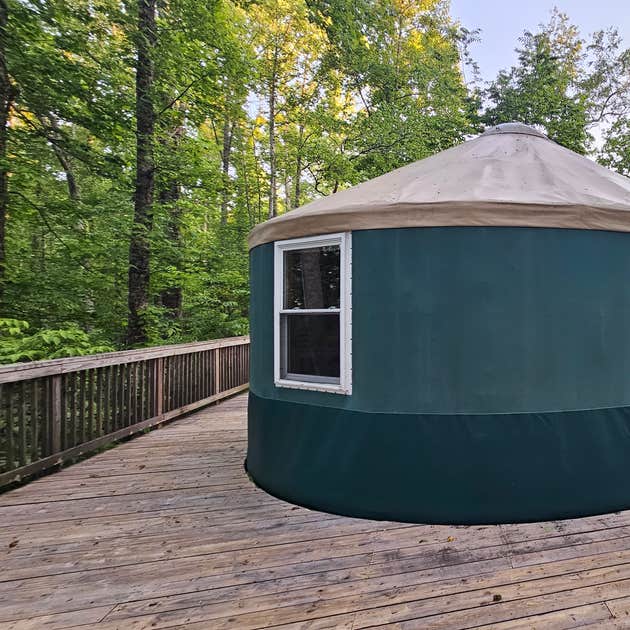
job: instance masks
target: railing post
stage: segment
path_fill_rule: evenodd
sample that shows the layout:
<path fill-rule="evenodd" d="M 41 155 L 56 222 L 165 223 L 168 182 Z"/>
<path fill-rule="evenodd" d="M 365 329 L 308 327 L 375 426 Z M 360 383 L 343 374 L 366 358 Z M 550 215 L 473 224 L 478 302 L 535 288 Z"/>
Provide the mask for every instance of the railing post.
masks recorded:
<path fill-rule="evenodd" d="M 61 436 L 62 414 L 62 375 L 55 375 L 51 377 L 51 454 L 55 454 L 61 451 Z"/>
<path fill-rule="evenodd" d="M 218 347 L 214 349 L 214 368 L 213 372 L 214 386 L 214 394 L 218 394 L 220 391 L 220 367 L 219 354 L 221 349 L 222 348 Z"/>
<path fill-rule="evenodd" d="M 161 416 L 163 412 L 163 384 L 164 362 L 164 358 L 157 358 L 154 365 L 155 373 L 155 389 L 154 393 L 155 397 L 155 416 Z"/>

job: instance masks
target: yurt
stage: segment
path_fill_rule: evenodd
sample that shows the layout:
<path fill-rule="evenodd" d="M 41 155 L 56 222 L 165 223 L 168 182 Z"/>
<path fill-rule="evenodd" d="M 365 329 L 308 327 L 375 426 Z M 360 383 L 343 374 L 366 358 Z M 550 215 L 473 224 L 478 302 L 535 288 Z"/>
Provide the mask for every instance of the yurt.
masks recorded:
<path fill-rule="evenodd" d="M 250 235 L 251 289 L 251 365 L 247 470 L 253 481 L 269 493 L 293 503 L 328 512 L 359 517 L 413 522 L 466 524 L 534 521 L 582 516 L 630 508 L 630 181 L 559 145 L 529 126 L 513 123 L 493 127 L 472 140 L 349 189 L 318 200 L 257 226 Z"/>

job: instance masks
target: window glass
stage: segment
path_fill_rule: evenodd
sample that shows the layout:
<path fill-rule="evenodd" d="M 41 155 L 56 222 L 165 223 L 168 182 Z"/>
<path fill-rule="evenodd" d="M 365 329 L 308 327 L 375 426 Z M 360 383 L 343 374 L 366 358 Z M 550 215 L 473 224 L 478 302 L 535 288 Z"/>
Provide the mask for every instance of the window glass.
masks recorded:
<path fill-rule="evenodd" d="M 340 308 L 340 245 L 332 246 L 318 247 L 290 250 L 284 252 L 284 284 L 283 309 L 317 309 Z"/>
<path fill-rule="evenodd" d="M 282 377 L 285 378 L 289 375 L 301 375 L 319 377 L 333 381 L 338 380 L 340 373 L 340 320 L 338 311 L 327 314 L 305 314 L 291 313 L 282 315 L 281 325 L 285 359 Z"/>

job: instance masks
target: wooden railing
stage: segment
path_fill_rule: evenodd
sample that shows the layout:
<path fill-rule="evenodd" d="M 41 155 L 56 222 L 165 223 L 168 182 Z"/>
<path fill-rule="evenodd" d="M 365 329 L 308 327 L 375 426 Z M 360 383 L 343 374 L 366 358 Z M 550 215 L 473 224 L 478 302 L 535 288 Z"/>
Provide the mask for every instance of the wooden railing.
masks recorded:
<path fill-rule="evenodd" d="M 237 337 L 206 342 L 167 346 L 5 366 L 0 366 L 0 487 L 61 463 L 140 431 L 246 389 L 249 375 L 249 337 Z"/>

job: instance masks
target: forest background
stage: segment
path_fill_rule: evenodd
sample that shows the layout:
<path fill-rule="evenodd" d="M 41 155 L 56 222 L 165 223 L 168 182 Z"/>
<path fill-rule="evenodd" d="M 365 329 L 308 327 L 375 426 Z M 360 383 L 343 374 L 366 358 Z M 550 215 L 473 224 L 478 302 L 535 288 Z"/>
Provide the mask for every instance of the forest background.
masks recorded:
<path fill-rule="evenodd" d="M 630 52 L 614 27 L 604 26 L 596 33 L 581 33 L 567 15 L 552 9 L 548 21 L 516 41 L 517 63 L 483 83 L 469 48 L 482 34 L 453 20 L 447 0 L 136 0 L 0 0 L 0 362 L 6 363 L 246 334 L 248 330 L 248 274 L 247 233 L 259 222 L 464 141 L 488 125 L 515 120 L 537 126 L 552 139 L 628 176 L 630 172 Z"/>

